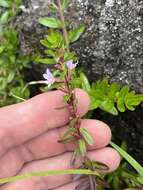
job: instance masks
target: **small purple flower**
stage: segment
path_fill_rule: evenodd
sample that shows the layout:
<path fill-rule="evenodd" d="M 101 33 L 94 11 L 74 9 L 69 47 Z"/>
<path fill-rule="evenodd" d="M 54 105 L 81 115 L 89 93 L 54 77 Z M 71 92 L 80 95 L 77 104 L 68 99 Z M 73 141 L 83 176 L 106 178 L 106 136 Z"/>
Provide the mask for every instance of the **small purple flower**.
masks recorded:
<path fill-rule="evenodd" d="M 73 64 L 73 60 L 70 60 L 66 62 L 66 66 L 71 70 L 72 70 L 77 66 L 78 62 L 74 63 Z"/>
<path fill-rule="evenodd" d="M 55 81 L 55 79 L 53 75 L 50 71 L 51 70 L 47 69 L 45 74 L 43 74 L 44 79 L 46 79 L 46 82 L 48 85 L 49 88 Z"/>

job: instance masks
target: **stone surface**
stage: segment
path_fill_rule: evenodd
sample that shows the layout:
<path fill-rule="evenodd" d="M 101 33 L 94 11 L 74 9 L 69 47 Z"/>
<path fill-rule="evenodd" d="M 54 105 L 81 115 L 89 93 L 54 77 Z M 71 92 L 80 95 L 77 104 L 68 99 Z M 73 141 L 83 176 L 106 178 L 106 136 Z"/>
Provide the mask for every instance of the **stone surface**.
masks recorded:
<path fill-rule="evenodd" d="M 81 65 L 85 68 L 86 73 L 87 73 L 91 80 L 95 80 L 99 78 L 108 77 L 112 81 L 116 81 L 122 84 L 127 84 L 137 91 L 143 93 L 143 0 L 72 0 L 72 3 L 68 12 L 67 17 L 73 20 L 72 25 L 74 26 L 78 24 L 79 22 L 83 22 L 87 25 L 87 29 L 81 40 L 75 45 L 73 47 L 79 56 Z M 38 18 L 42 16 L 49 15 L 48 5 L 51 0 L 23 0 L 22 13 L 18 18 L 17 21 L 18 28 L 22 31 L 21 36 L 22 41 L 21 42 L 22 48 L 25 53 L 37 52 L 39 45 L 39 39 L 41 39 L 43 35 L 46 31 L 46 28 L 42 27 L 38 24 Z"/>
<path fill-rule="evenodd" d="M 71 25 L 75 26 L 81 22 L 84 22 L 87 26 L 87 30 L 81 39 L 71 47 L 76 51 L 80 58 L 80 62 L 89 78 L 93 81 L 107 76 L 111 81 L 115 81 L 121 84 L 127 84 L 137 91 L 143 93 L 143 0 L 72 0 L 72 3 L 66 17 L 72 19 Z M 25 53 L 34 53 L 40 51 L 41 47 L 39 41 L 46 32 L 46 29 L 38 24 L 38 19 L 42 16 L 49 15 L 48 5 L 51 0 L 23 0 L 22 12 L 17 19 L 16 24 L 20 31 L 21 43 L 22 51 Z M 122 114 L 118 117 L 113 117 L 103 112 L 97 111 L 95 117 L 105 121 L 112 127 L 114 133 L 114 137 L 118 142 L 126 139 L 128 142 L 130 152 L 139 160 L 143 163 L 143 157 L 142 150 L 143 144 L 142 135 L 143 112 L 141 107 L 139 107 L 136 112 L 127 112 L 126 114 Z M 38 79 L 40 75 L 42 67 L 36 67 L 34 66 L 33 78 Z"/>

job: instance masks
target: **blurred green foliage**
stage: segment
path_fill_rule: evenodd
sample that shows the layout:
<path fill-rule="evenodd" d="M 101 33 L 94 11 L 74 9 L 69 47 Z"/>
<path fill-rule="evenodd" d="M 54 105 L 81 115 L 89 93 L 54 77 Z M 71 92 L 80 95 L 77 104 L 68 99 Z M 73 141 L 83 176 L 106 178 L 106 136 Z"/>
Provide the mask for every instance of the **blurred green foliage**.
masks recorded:
<path fill-rule="evenodd" d="M 115 171 L 105 176 L 106 179 L 110 185 L 111 190 L 117 190 L 124 189 L 125 187 L 129 189 L 127 190 L 141 190 L 143 185 L 143 168 L 132 156 L 127 153 L 127 145 L 126 141 L 123 141 L 120 147 L 112 142 L 110 142 L 110 144 L 113 148 L 117 150 L 120 155 L 121 155 L 122 159 L 121 163 L 118 169 Z"/>
<path fill-rule="evenodd" d="M 29 67 L 29 63 L 30 59 L 28 56 L 23 56 L 20 51 L 20 44 L 17 31 L 16 30 L 14 26 L 14 22 L 15 18 L 19 11 L 20 1 L 21 0 L 0 0 L 0 53 L 0 106 L 4 106 L 21 101 L 12 96 L 12 94 L 14 94 L 22 98 L 28 98 L 30 93 L 28 89 L 23 90 L 23 89 L 25 85 L 23 74 L 23 69 Z"/>
<path fill-rule="evenodd" d="M 90 110 L 94 110 L 98 108 L 109 113 L 113 115 L 118 115 L 120 111 L 121 112 L 125 112 L 127 110 L 134 111 L 136 106 L 138 106 L 143 100 L 143 95 L 139 94 L 136 94 L 135 91 L 131 91 L 128 86 L 123 86 L 122 88 L 119 84 L 115 83 L 111 83 L 111 85 L 107 79 L 99 80 L 90 84 L 90 83 L 84 73 L 80 70 L 78 70 L 75 74 L 76 77 L 74 78 L 72 86 L 77 87 L 84 89 L 89 95 L 91 99 L 91 101 Z"/>

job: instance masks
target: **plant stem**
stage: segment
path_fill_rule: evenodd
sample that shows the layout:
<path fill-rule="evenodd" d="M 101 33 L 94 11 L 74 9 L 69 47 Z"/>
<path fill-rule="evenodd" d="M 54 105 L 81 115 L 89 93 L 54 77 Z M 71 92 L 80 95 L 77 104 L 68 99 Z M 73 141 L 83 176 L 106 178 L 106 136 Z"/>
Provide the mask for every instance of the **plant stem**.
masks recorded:
<path fill-rule="evenodd" d="M 72 88 L 70 84 L 70 80 L 71 80 L 73 79 L 69 79 L 70 74 L 69 70 L 68 70 L 64 77 L 65 85 L 67 93 L 67 94 L 70 98 L 69 103 L 68 101 L 69 106 L 70 116 L 70 120 L 75 119 L 77 119 L 77 121 L 75 125 L 76 130 L 77 128 L 77 134 L 78 132 L 77 136 L 79 136 L 78 139 L 80 136 L 79 130 L 80 126 L 80 118 L 77 113 L 77 106 L 75 104 L 76 98 L 74 89 Z M 64 15 L 63 9 L 61 4 L 61 0 L 57 0 L 58 9 L 63 28 L 62 27 L 63 31 L 63 36 L 65 40 L 66 46 L 66 50 L 64 50 L 68 52 L 70 51 L 69 42 L 68 33 L 66 27 Z M 63 58 L 63 63 L 61 65 L 64 63 L 64 59 Z"/>
<path fill-rule="evenodd" d="M 66 26 L 64 15 L 61 3 L 61 0 L 57 0 L 57 3 L 59 10 L 60 19 L 62 23 L 63 29 L 63 33 L 65 40 L 67 50 L 69 53 L 69 40 L 67 31 Z"/>
<path fill-rule="evenodd" d="M 70 114 L 69 119 L 69 125 L 71 124 L 74 119 L 76 121 L 73 127 L 75 128 L 76 132 L 71 135 L 75 138 L 78 147 L 78 141 L 82 139 L 83 138 L 80 131 L 81 125 L 81 117 L 78 115 L 77 110 L 77 101 L 75 93 L 75 89 L 73 88 L 71 84 L 72 78 L 72 71 L 69 69 L 68 68 L 66 74 L 65 72 L 64 81 L 64 86 L 67 96 L 68 94 L 69 99 L 67 103 L 68 103 L 69 110 Z M 66 47 L 63 52 L 65 53 L 69 53 L 70 52 L 69 41 L 68 34 L 65 22 L 64 13 L 63 8 L 62 10 L 61 0 L 55 0 L 57 1 L 58 9 L 63 28 L 63 35 L 66 45 Z M 59 66 L 60 65 L 62 71 L 62 65 L 65 64 L 64 56 L 63 54 L 63 58 L 62 56 Z M 90 178 L 90 183 L 92 190 L 94 190 L 94 183 L 91 179 L 93 178 Z M 82 160 L 84 164 L 86 157 L 87 159 L 87 155 L 83 156 L 82 155 Z M 72 164 L 73 166 L 75 162 L 73 160 Z"/>

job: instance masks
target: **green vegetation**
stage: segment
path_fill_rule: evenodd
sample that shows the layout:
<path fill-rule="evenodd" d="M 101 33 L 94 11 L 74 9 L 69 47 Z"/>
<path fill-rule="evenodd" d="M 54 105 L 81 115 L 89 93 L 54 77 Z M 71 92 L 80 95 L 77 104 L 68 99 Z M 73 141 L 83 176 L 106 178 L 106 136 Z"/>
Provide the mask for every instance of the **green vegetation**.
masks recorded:
<path fill-rule="evenodd" d="M 0 0 L 0 15 L 1 13 L 0 20 L 0 106 L 4 106 L 21 101 L 12 96 L 12 94 L 14 94 L 22 98 L 28 98 L 30 93 L 28 89 L 27 89 L 23 91 L 23 89 L 25 85 L 23 73 L 24 68 L 30 67 L 29 66 L 29 62 L 30 60 L 28 56 L 23 56 L 20 51 L 20 44 L 18 34 L 15 28 L 13 23 L 17 14 L 19 13 L 20 0 Z"/>
<path fill-rule="evenodd" d="M 39 20 L 40 24 L 48 28 L 48 32 L 46 37 L 40 41 L 45 49 L 43 55 L 35 55 L 35 61 L 38 64 L 52 65 L 55 69 L 53 73 L 53 79 L 56 78 L 63 82 L 67 73 L 67 69 L 71 69 L 73 73 L 72 78 L 67 81 L 71 89 L 78 88 L 82 88 L 88 93 L 91 98 L 90 112 L 90 116 L 92 116 L 93 111 L 98 108 L 111 114 L 117 116 L 120 112 L 124 112 L 127 110 L 134 111 L 136 106 L 138 106 L 143 100 L 143 95 L 137 94 L 126 86 L 121 87 L 119 84 L 115 83 L 110 84 L 108 80 L 106 79 L 90 83 L 81 69 L 74 69 L 77 65 L 78 59 L 75 52 L 70 50 L 70 45 L 78 40 L 85 30 L 85 26 L 81 24 L 78 28 L 70 28 L 68 24 L 64 19 L 62 14 L 68 6 L 71 0 L 61 0 L 60 12 L 58 5 L 54 3 L 51 3 L 50 8 L 54 16 L 41 18 Z M 30 92 L 24 79 L 24 69 L 29 68 L 30 56 L 23 56 L 20 50 L 20 43 L 18 33 L 14 25 L 15 18 L 19 12 L 20 0 L 0 0 L 0 75 L 0 107 L 18 102 L 23 100 L 29 98 Z M 121 165 L 115 172 L 108 174 L 104 174 L 101 181 L 103 186 L 99 186 L 97 190 L 103 190 L 107 189 L 114 190 L 119 190 L 125 188 L 129 190 L 142 187 L 143 183 L 143 167 L 138 163 L 126 152 L 127 150 L 123 145 L 120 147 L 111 142 L 111 144 L 121 155 L 123 159 Z M 36 176 L 45 176 L 57 174 L 89 174 L 98 177 L 98 172 L 89 170 L 90 168 L 86 168 L 87 170 L 54 171 L 28 174 L 22 176 L 18 176 L 0 180 L 0 183 L 9 182 Z M 78 152 L 76 149 L 74 154 L 79 154 L 84 157 L 86 154 L 86 145 L 88 144 L 93 145 L 93 140 L 88 131 L 84 129 L 80 129 L 79 132 L 82 138 L 78 142 Z M 74 126 L 78 120 L 76 118 L 69 123 L 70 126 L 60 142 L 67 143 L 75 140 L 71 134 L 72 133 L 76 133 Z M 61 82 L 56 82 L 41 89 L 45 91 L 55 89 L 59 89 L 61 86 Z M 95 166 L 94 168 L 106 167 L 102 165 L 88 161 L 89 165 Z M 69 94 L 64 96 L 64 101 L 68 103 L 71 99 L 71 94 Z M 58 67 L 59 62 L 63 64 L 62 67 Z M 67 65 L 72 60 L 71 66 Z M 133 169 L 129 170 L 129 164 Z M 31 82 L 31 84 L 36 84 L 36 82 Z M 72 102 L 76 105 L 76 100 Z M 57 17 L 57 13 L 61 15 Z M 72 65 L 73 69 L 70 68 Z M 60 68 L 62 72 L 58 69 Z M 14 98 L 19 97 L 21 98 Z"/>

